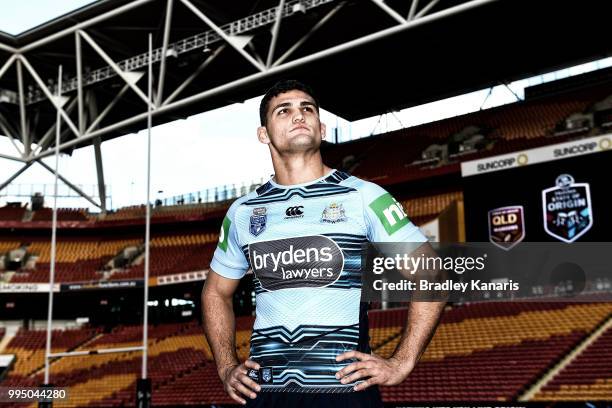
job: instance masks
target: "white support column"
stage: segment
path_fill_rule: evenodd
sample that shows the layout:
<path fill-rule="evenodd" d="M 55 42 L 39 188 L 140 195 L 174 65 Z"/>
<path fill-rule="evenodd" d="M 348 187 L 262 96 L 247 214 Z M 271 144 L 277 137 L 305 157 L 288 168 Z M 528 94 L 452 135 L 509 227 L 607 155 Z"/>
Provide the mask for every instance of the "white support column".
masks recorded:
<path fill-rule="evenodd" d="M 77 137 L 77 139 L 80 135 L 78 130 L 66 112 L 63 110 L 61 100 L 62 102 L 62 96 L 56 96 L 54 97 L 43 81 L 24 56 L 20 54 L 18 62 L 21 61 L 26 68 L 32 76 L 38 85 L 46 96 L 51 102 L 58 111 L 62 118 Z"/>
<path fill-rule="evenodd" d="M 0 129 L 4 134 L 4 135 L 8 137 L 10 141 L 18 153 L 22 158 L 25 157 L 23 152 L 16 143 L 15 139 L 19 137 L 17 132 L 4 117 L 0 112 Z"/>
<path fill-rule="evenodd" d="M 14 54 L 19 52 L 18 50 L 14 48 L 4 44 L 0 43 L 0 50 L 6 51 L 7 52 L 12 53 Z"/>
<path fill-rule="evenodd" d="M 25 92 L 23 80 L 23 73 L 22 64 L 19 58 L 16 65 L 17 69 L 18 93 L 20 114 L 21 140 L 24 147 L 24 155 L 28 156 L 30 153 L 29 131 L 27 127 L 26 113 L 25 102 Z"/>
<path fill-rule="evenodd" d="M 104 174 L 102 154 L 101 148 L 102 140 L 100 136 L 93 139 L 94 154 L 96 165 L 96 170 L 98 185 L 98 192 L 101 209 L 103 214 L 106 214 L 107 209 L 106 202 L 106 190 Z M 89 113 L 90 117 L 98 117 L 97 102 L 96 96 L 93 91 L 88 91 L 86 101 L 89 108 Z"/>
<path fill-rule="evenodd" d="M 80 31 L 80 34 L 89 44 L 105 61 L 130 87 L 147 105 L 151 105 L 151 102 L 135 83 L 133 79 L 128 76 L 126 72 L 122 71 L 121 69 L 91 37 L 84 31 Z"/>
<path fill-rule="evenodd" d="M 313 27 L 310 31 L 299 40 L 277 60 L 273 63 L 272 67 L 276 67 L 283 63 L 286 59 L 302 45 L 317 31 L 339 11 L 347 2 L 342 2 L 339 4 L 320 20 Z"/>
<path fill-rule="evenodd" d="M 75 34 L 76 63 L 77 79 L 77 89 L 78 111 L 78 129 L 80 134 L 84 134 L 85 126 L 84 114 L 83 93 L 82 65 L 82 54 L 81 39 L 78 31 L 76 31 Z"/>
<path fill-rule="evenodd" d="M 414 19 L 417 19 L 422 17 L 428 13 L 439 1 L 440 0 L 432 0 L 421 10 L 414 16 Z"/>
<path fill-rule="evenodd" d="M 68 352 L 63 352 L 53 353 L 49 354 L 48 358 L 67 357 L 71 357 L 91 355 L 102 354 L 121 353 L 137 351 L 141 351 L 144 349 L 140 346 L 135 346 L 133 347 L 129 347 L 111 348 L 91 350 L 84 350 Z"/>
<path fill-rule="evenodd" d="M 146 172 L 147 182 L 146 193 L 145 248 L 144 283 L 143 328 L 143 340 L 142 369 L 141 378 L 146 380 L 147 376 L 148 339 L 148 309 L 149 287 L 150 265 L 150 231 L 151 209 L 150 197 L 151 179 L 151 141 L 152 119 L 152 108 L 149 104 L 147 115 L 147 167 Z M 152 34 L 149 34 L 149 56 L 148 79 L 148 95 L 152 98 L 152 76 L 153 72 L 152 67 Z"/>
<path fill-rule="evenodd" d="M 55 174 L 61 181 L 96 207 L 101 208 L 101 204 L 97 203 L 88 195 L 77 186 L 71 182 L 63 176 L 52 169 L 45 163 L 40 159 L 36 161 L 44 168 L 50 172 Z M 57 152 L 57 146 L 55 150 Z"/>
<path fill-rule="evenodd" d="M 113 107 L 117 104 L 120 99 L 126 92 L 130 88 L 128 84 L 125 84 L 121 90 L 117 93 L 115 97 L 107 106 L 96 118 L 92 123 L 86 130 L 85 134 L 88 134 L 98 127 L 99 123 L 103 120 Z"/>
<path fill-rule="evenodd" d="M 239 53 L 257 69 L 262 72 L 266 71 L 265 67 L 257 61 L 250 55 L 219 27 L 202 12 L 197 8 L 188 0 L 180 0 L 184 4 L 195 14 L 211 28 L 233 48 Z"/>
<path fill-rule="evenodd" d="M 155 104 L 159 107 L 163 98 L 166 71 L 167 55 L 171 26 L 172 19 L 173 5 L 173 0 L 167 0 L 166 16 L 165 18 L 164 33 L 161 57 L 161 62 L 159 74 L 158 86 Z"/>
<path fill-rule="evenodd" d="M 10 177 L 1 184 L 0 185 L 0 191 L 1 191 L 5 188 L 15 179 L 31 166 L 34 162 L 31 162 L 27 163 L 20 169 Z"/>
<path fill-rule="evenodd" d="M 108 19 L 119 15 L 133 9 L 154 1 L 156 0 L 134 0 L 120 7 L 111 10 L 101 15 L 92 18 L 56 33 L 33 42 L 20 48 L 19 52 L 24 53 L 45 45 L 65 36 L 73 33 L 76 31 L 85 29 Z M 8 52 L 17 52 L 17 50 L 12 49 Z"/>
<path fill-rule="evenodd" d="M 40 152 L 46 149 L 51 142 L 51 138 L 54 134 L 56 124 L 53 124 L 45 133 L 42 138 L 38 141 L 38 145 L 37 149 L 33 150 L 32 154 Z M 77 103 L 77 99 L 73 99 L 66 108 L 66 112 L 69 114 L 73 111 Z"/>
<path fill-rule="evenodd" d="M 2 78 L 2 77 L 10 67 L 16 59 L 16 58 L 15 54 L 14 54 L 10 56 L 0 69 L 0 78 Z"/>
<path fill-rule="evenodd" d="M 418 6 L 418 1 L 420 0 L 412 0 L 408 16 L 407 17 L 407 21 L 411 21 L 414 17 Z"/>
<path fill-rule="evenodd" d="M 61 115 L 59 110 L 56 111 L 56 130 L 54 184 L 53 204 L 52 225 L 52 231 L 50 261 L 49 290 L 47 324 L 45 356 L 44 384 L 49 384 L 49 357 L 51 353 L 52 331 L 53 309 L 53 288 L 55 281 L 56 251 L 57 209 L 58 183 L 59 151 L 61 127 Z M 57 93 L 58 99 L 61 95 L 62 75 L 62 66 L 60 65 L 58 71 L 58 82 Z"/>
<path fill-rule="evenodd" d="M 225 44 L 218 48 L 196 69 L 192 75 L 191 75 L 178 87 L 175 90 L 162 104 L 163 107 L 168 104 L 174 100 L 196 77 L 198 77 L 203 70 L 220 54 L 222 50 L 226 48 Z"/>
<path fill-rule="evenodd" d="M 371 0 L 372 2 L 380 8 L 387 14 L 397 22 L 400 24 L 403 24 L 407 22 L 407 20 L 403 18 L 400 14 L 390 7 L 382 0 Z"/>
<path fill-rule="evenodd" d="M 277 10 L 275 23 L 272 32 L 272 37 L 267 58 L 266 65 L 267 69 L 271 66 L 276 47 L 282 19 L 285 0 L 280 0 Z"/>
<path fill-rule="evenodd" d="M 385 38 L 435 21 L 492 3 L 499 0 L 471 0 L 471 1 L 439 11 L 433 14 L 422 17 L 401 25 L 396 25 L 368 35 L 304 56 L 281 65 L 277 61 L 276 65 L 265 72 L 258 72 L 187 97 L 171 103 L 164 104 L 153 112 L 154 115 L 160 114 L 192 104 L 222 93 L 255 83 L 267 78 L 327 57 L 338 54 L 347 50 Z M 61 150 L 108 133 L 113 132 L 140 121 L 146 120 L 148 113 L 144 112 L 87 134 L 76 140 L 67 141 L 61 145 Z M 37 159 L 51 155 L 51 152 L 45 152 L 34 157 Z"/>

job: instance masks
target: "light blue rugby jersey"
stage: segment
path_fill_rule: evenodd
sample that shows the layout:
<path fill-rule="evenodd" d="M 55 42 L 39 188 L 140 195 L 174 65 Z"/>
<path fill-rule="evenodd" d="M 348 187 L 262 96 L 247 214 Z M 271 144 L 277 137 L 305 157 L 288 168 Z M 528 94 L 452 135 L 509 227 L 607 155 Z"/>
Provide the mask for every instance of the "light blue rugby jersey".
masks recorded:
<path fill-rule="evenodd" d="M 240 279 L 252 268 L 256 295 L 256 318 L 251 339 L 250 357 L 262 366 L 257 376 L 263 391 L 306 392 L 352 392 L 354 384 L 341 384 L 334 374 L 352 361 L 335 362 L 336 355 L 352 350 L 370 353 L 366 305 L 361 303 L 361 245 L 365 242 L 426 242 L 426 238 L 408 218 L 399 203 L 381 187 L 334 169 L 329 175 L 308 183 L 288 186 L 280 185 L 271 180 L 254 191 L 238 199 L 231 205 L 223 222 L 218 243 L 210 268 L 226 278 Z"/>

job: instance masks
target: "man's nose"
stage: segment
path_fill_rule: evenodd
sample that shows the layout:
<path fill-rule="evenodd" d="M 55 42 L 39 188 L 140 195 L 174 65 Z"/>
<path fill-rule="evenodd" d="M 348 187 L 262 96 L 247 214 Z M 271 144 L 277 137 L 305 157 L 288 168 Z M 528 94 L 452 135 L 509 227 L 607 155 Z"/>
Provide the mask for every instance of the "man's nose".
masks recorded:
<path fill-rule="evenodd" d="M 301 110 L 298 110 L 294 116 L 293 117 L 293 122 L 303 122 L 304 120 L 304 116 Z"/>

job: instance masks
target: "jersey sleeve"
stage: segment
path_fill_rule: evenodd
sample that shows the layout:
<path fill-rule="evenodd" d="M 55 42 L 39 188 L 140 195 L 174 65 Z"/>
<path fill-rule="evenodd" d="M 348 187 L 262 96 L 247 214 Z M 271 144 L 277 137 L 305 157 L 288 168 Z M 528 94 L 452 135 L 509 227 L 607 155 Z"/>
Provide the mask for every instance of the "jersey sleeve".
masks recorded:
<path fill-rule="evenodd" d="M 361 191 L 364 203 L 364 213 L 366 224 L 368 240 L 372 242 L 426 242 L 427 239 L 417 226 L 410 221 L 401 204 L 393 196 L 380 186 L 370 182 L 364 182 Z"/>
<path fill-rule="evenodd" d="M 235 220 L 235 214 L 239 205 L 237 200 L 230 207 L 222 223 L 219 235 L 219 240 L 210 265 L 211 269 L 220 275 L 227 278 L 234 279 L 241 279 L 245 274 L 249 267 L 248 263 L 239 243 Z"/>

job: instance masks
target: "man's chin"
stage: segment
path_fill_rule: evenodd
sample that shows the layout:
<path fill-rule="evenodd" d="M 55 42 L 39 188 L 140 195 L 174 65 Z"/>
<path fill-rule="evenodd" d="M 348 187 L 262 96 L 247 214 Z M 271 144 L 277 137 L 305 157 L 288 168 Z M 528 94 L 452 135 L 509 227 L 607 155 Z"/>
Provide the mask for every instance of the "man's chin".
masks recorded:
<path fill-rule="evenodd" d="M 320 138 L 311 134 L 303 133 L 305 134 L 297 134 L 290 138 L 289 143 L 290 147 L 318 147 L 321 142 Z"/>

